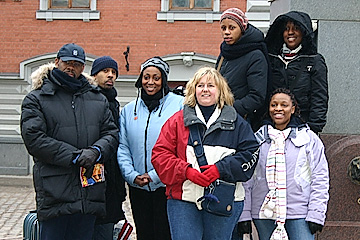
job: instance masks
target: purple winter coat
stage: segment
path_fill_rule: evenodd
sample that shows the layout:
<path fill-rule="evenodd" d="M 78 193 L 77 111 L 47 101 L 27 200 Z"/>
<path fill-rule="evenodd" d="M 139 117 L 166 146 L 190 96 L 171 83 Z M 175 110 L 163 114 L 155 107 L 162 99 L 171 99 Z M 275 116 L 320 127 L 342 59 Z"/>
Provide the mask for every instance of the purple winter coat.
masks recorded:
<path fill-rule="evenodd" d="M 287 219 L 294 219 L 305 218 L 305 220 L 324 225 L 329 197 L 329 182 L 328 163 L 324 151 L 324 146 L 319 137 L 307 127 L 293 128 L 285 142 L 285 148 L 287 187 Z M 265 125 L 255 134 L 261 144 L 258 162 L 253 177 L 243 185 L 246 192 L 244 209 L 239 221 L 244 221 L 254 219 L 259 219 L 260 208 L 269 189 L 267 185 L 265 166 L 266 168 L 267 157 L 271 142 L 267 133 L 267 125 Z"/>

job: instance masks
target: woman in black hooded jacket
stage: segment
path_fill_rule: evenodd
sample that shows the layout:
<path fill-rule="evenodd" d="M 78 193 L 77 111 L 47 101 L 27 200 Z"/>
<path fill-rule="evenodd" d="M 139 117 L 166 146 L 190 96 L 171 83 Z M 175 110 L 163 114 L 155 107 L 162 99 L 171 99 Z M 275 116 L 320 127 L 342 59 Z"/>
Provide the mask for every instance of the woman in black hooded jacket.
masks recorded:
<path fill-rule="evenodd" d="M 328 90 L 327 67 L 323 56 L 318 53 L 313 31 L 311 18 L 304 12 L 292 11 L 285 14 L 278 16 L 270 27 L 266 36 L 265 41 L 267 45 L 272 72 L 271 77 L 272 87 L 271 91 L 278 88 L 286 88 L 291 90 L 294 94 L 299 105 L 302 119 L 307 122 L 311 129 L 316 133 L 321 132 L 326 123 L 326 117 L 328 106 Z"/>

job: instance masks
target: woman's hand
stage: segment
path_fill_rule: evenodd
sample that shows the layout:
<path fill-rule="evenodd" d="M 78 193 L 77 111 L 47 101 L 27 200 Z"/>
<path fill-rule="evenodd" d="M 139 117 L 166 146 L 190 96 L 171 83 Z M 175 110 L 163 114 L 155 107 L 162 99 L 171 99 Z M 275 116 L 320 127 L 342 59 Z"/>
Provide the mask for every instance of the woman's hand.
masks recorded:
<path fill-rule="evenodd" d="M 150 183 L 151 181 L 152 183 L 152 180 L 148 174 L 149 173 L 145 173 L 141 175 L 139 175 L 135 178 L 134 183 L 142 187 Z"/>

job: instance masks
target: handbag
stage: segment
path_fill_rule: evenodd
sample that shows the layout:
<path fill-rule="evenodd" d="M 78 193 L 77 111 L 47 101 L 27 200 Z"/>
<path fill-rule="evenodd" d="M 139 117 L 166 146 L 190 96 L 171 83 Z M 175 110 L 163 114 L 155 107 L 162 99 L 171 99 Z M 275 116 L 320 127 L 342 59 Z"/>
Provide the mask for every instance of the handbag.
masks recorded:
<path fill-rule="evenodd" d="M 233 211 L 234 199 L 235 187 L 236 189 L 235 183 L 231 183 L 218 179 L 206 187 L 204 191 L 204 195 L 197 200 L 199 203 L 201 200 L 201 205 L 204 210 L 210 213 L 221 216 L 231 216 Z M 199 166 L 203 166 L 208 164 L 205 156 L 198 125 L 194 124 L 189 126 L 191 143 L 194 149 L 195 154 L 198 160 Z"/>

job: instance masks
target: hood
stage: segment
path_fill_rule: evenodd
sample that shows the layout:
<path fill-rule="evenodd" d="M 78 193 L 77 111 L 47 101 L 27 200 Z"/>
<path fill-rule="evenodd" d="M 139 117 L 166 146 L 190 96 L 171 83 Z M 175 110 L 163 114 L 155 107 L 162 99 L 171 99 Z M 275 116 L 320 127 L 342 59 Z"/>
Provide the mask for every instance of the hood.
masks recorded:
<path fill-rule="evenodd" d="M 285 28 L 286 23 L 291 20 L 294 24 L 299 26 L 303 34 L 302 45 L 302 50 L 303 54 L 317 54 L 317 49 L 315 41 L 314 36 L 311 19 L 309 15 L 305 13 L 296 11 L 292 11 L 285 14 L 278 16 L 270 27 L 266 35 L 265 39 L 268 49 L 269 53 L 274 54 L 279 54 L 281 49 L 284 42 L 283 37 L 283 32 Z"/>
<path fill-rule="evenodd" d="M 31 74 L 32 86 L 32 90 L 39 89 L 43 84 L 43 79 L 49 78 L 48 77 L 49 72 L 53 70 L 55 67 L 55 63 L 48 63 L 41 66 L 35 71 Z M 97 86 L 97 84 L 94 79 L 93 77 L 86 73 L 82 73 L 83 76 L 88 80 L 90 84 Z"/>
<path fill-rule="evenodd" d="M 248 26 L 246 30 L 242 36 L 240 38 L 234 45 L 242 44 L 247 43 L 260 43 L 264 41 L 264 36 L 263 32 L 256 28 L 250 24 L 248 24 Z"/>

